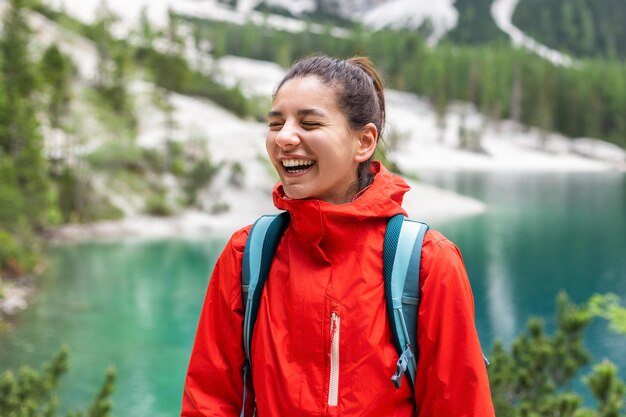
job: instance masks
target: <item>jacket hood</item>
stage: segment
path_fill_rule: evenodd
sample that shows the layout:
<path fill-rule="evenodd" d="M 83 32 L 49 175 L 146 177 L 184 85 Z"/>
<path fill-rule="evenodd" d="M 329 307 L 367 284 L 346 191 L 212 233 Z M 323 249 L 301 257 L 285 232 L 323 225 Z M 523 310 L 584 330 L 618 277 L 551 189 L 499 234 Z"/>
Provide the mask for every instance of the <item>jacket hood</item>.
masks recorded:
<path fill-rule="evenodd" d="M 297 233 L 304 238 L 314 243 L 319 243 L 323 237 L 332 234 L 333 240 L 349 239 L 352 234 L 349 229 L 363 226 L 363 221 L 374 221 L 382 218 L 387 219 L 399 213 L 407 214 L 401 206 L 404 194 L 411 188 L 402 178 L 389 172 L 379 161 L 372 161 L 371 170 L 375 175 L 373 183 L 359 194 L 358 198 L 349 203 L 336 205 L 315 199 L 292 199 L 286 196 L 280 182 L 274 187 L 273 194 L 274 205 L 279 209 L 288 211 L 291 217 L 291 221 Z"/>
<path fill-rule="evenodd" d="M 276 207 L 281 210 L 289 211 L 292 217 L 299 211 L 306 211 L 311 210 L 320 211 L 327 215 L 343 217 L 353 217 L 359 219 L 374 217 L 381 217 L 388 218 L 399 213 L 405 213 L 401 206 L 404 195 L 410 188 L 402 178 L 389 172 L 379 161 L 372 161 L 371 170 L 375 175 L 373 183 L 359 194 L 358 198 L 349 203 L 341 204 L 334 204 L 315 199 L 292 199 L 286 196 L 281 182 L 277 183 L 273 190 L 273 200 Z"/>

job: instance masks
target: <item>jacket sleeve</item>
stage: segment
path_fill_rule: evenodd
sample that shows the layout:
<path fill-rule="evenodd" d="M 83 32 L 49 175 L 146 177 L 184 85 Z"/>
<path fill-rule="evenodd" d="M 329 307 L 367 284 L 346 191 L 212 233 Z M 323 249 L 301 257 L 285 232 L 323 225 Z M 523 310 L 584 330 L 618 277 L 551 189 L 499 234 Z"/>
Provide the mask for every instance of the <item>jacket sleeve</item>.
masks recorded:
<path fill-rule="evenodd" d="M 182 404 L 181 416 L 186 417 L 214 416 L 221 417 L 240 416 L 243 398 L 243 382 L 242 369 L 245 356 L 242 343 L 243 321 L 243 312 L 241 296 L 241 265 L 245 243 L 249 231 L 249 227 L 237 232 L 233 235 L 218 259 L 211 276 L 200 318 L 186 376 Z"/>
<path fill-rule="evenodd" d="M 420 275 L 421 297 L 418 319 L 418 335 L 419 355 L 415 386 L 416 401 L 419 417 L 495 417 L 490 391 L 486 367 L 474 322 L 474 302 L 466 271 L 460 252 L 456 246 L 436 231 L 430 231 L 422 250 L 422 258 Z"/>

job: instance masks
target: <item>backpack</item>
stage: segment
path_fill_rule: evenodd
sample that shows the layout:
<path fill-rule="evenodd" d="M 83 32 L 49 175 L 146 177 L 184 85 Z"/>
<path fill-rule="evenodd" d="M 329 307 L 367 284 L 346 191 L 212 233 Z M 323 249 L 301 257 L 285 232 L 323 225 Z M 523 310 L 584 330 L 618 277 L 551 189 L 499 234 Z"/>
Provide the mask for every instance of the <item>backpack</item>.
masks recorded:
<path fill-rule="evenodd" d="M 396 366 L 396 371 L 391 379 L 397 389 L 401 386 L 404 373 L 413 391 L 417 360 L 417 317 L 419 302 L 419 272 L 422 243 L 429 225 L 406 218 L 401 213 L 389 219 L 385 232 L 383 256 L 383 269 L 385 296 L 394 344 L 399 356 Z M 244 320 L 244 347 L 246 358 L 243 371 L 244 379 L 244 407 L 246 402 L 247 378 L 251 371 L 251 338 L 265 281 L 269 273 L 274 254 L 281 237 L 289 222 L 289 214 L 284 212 L 277 215 L 266 215 L 259 218 L 254 224 L 247 239 L 244 250 L 242 269 L 242 294 L 245 313 Z"/>

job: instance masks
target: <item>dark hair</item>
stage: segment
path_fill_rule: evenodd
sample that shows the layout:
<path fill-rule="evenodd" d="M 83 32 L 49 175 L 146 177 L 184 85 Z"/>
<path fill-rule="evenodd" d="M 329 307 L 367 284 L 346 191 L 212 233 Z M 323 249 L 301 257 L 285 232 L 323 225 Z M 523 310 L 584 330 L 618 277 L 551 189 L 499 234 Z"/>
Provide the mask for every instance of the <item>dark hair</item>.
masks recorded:
<path fill-rule="evenodd" d="M 372 123 L 377 127 L 379 141 L 385 124 L 385 103 L 382 78 L 368 57 L 357 56 L 346 60 L 342 60 L 323 55 L 317 55 L 296 61 L 278 85 L 274 93 L 276 95 L 285 82 L 292 79 L 310 76 L 316 76 L 325 84 L 334 88 L 336 93 L 338 106 L 346 116 L 352 129 L 357 130 L 361 129 L 368 123 Z M 371 184 L 374 176 L 370 169 L 371 158 L 359 164 L 357 172 L 356 194 Z"/>

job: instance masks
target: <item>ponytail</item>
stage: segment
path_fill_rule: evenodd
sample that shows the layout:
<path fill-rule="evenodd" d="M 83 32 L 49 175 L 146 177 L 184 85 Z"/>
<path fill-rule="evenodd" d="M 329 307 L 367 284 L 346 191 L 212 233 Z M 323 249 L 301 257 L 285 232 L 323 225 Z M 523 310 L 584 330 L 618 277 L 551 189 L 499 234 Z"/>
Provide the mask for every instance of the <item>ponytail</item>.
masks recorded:
<path fill-rule="evenodd" d="M 356 56 L 347 60 L 348 63 L 361 69 L 371 78 L 378 101 L 380 114 L 380 126 L 376 126 L 380 131 L 384 127 L 386 115 L 385 105 L 384 88 L 382 77 L 369 58 L 362 56 Z M 380 137 L 381 132 L 379 132 Z"/>

